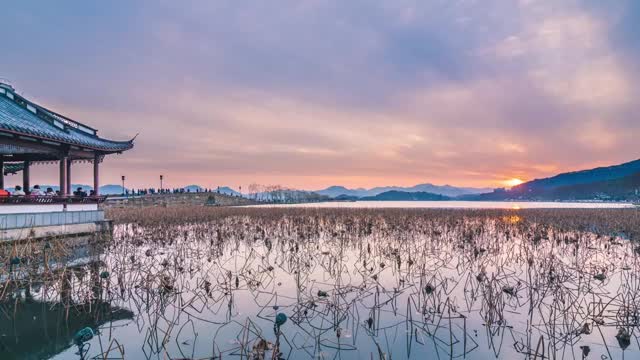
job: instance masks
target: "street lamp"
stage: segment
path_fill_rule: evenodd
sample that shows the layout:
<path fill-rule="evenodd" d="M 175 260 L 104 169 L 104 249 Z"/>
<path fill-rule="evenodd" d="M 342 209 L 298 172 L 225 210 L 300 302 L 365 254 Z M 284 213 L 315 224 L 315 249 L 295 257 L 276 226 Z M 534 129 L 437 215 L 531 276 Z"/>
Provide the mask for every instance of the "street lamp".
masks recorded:
<path fill-rule="evenodd" d="M 160 175 L 160 193 L 164 192 L 163 191 L 163 175 Z"/>
<path fill-rule="evenodd" d="M 124 197 L 125 193 L 125 177 L 123 174 L 121 178 L 122 180 L 122 194 Z"/>

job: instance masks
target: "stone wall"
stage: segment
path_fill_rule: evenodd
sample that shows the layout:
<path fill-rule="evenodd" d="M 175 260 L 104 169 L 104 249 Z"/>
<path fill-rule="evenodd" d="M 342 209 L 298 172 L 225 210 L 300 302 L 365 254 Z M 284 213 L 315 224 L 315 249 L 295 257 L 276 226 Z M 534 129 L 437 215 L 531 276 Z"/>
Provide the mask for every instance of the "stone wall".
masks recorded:
<path fill-rule="evenodd" d="M 232 206 L 253 205 L 258 203 L 248 199 L 215 193 L 181 193 L 179 194 L 160 194 L 137 196 L 108 198 L 102 205 L 102 208 L 136 207 L 160 206 L 165 207 L 185 205 Z"/>
<path fill-rule="evenodd" d="M 4 241 L 12 241 L 28 239 L 34 239 L 60 237 L 82 234 L 92 234 L 102 232 L 109 232 L 111 228 L 110 222 L 104 219 L 104 211 L 98 210 L 91 211 L 54 211 L 35 213 L 22 213 L 0 214 L 0 243 Z M 19 211 L 21 207 L 12 207 L 13 210 Z"/>

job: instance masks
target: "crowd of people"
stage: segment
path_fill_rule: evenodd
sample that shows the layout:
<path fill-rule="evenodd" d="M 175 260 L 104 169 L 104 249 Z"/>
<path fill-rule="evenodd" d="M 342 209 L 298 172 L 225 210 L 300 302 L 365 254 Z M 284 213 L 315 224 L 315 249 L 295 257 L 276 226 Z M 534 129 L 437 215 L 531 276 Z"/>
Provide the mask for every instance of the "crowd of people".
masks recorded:
<path fill-rule="evenodd" d="M 148 188 L 144 189 L 126 189 L 124 194 L 134 196 L 160 194 L 174 194 L 189 193 L 193 192 L 198 193 L 204 192 L 205 193 L 220 192 L 219 188 L 216 190 L 208 188 L 198 188 L 194 189 L 186 188 L 160 189 L 152 188 Z M 0 197 L 22 197 L 29 196 L 33 197 L 44 196 L 48 196 L 52 197 L 57 196 L 62 196 L 60 191 L 49 187 L 43 191 L 39 185 L 35 185 L 31 190 L 24 190 L 21 186 L 17 185 L 12 192 L 4 189 L 0 189 Z M 83 198 L 88 196 L 92 197 L 96 195 L 94 190 L 90 190 L 88 194 L 82 187 L 78 187 L 72 194 L 74 196 Z"/>
<path fill-rule="evenodd" d="M 14 187 L 13 193 L 8 191 L 4 189 L 0 189 L 0 197 L 26 197 L 24 196 L 36 197 L 43 196 L 48 197 L 61 196 L 61 192 L 50 187 L 43 191 L 39 185 L 35 185 L 32 189 L 24 189 L 18 185 Z M 78 187 L 73 193 L 73 196 L 80 197 L 95 196 L 94 190 L 92 190 L 88 193 L 84 191 L 82 187 Z"/>
<path fill-rule="evenodd" d="M 189 193 L 193 192 L 198 193 L 206 193 L 219 192 L 219 188 L 216 190 L 208 188 L 196 188 L 192 190 L 191 188 L 176 188 L 164 189 L 148 188 L 143 189 L 126 189 L 124 194 L 135 196 L 143 195 L 164 194 L 172 194 Z"/>

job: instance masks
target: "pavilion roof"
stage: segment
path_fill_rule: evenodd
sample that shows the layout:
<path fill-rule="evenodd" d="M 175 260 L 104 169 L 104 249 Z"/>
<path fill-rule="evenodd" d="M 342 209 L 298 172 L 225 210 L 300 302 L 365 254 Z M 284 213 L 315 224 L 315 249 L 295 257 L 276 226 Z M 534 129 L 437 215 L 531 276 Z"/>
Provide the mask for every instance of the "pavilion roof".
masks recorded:
<path fill-rule="evenodd" d="M 15 174 L 24 169 L 24 165 L 23 161 L 18 163 L 5 163 L 4 166 L 4 175 Z"/>
<path fill-rule="evenodd" d="M 95 129 L 61 115 L 32 102 L 17 94 L 11 87 L 0 83 L 0 133 L 26 138 L 36 139 L 50 145 L 58 145 L 62 144 L 99 152 L 106 154 L 122 152 L 133 148 L 133 139 L 128 141 L 115 141 L 98 137 Z"/>

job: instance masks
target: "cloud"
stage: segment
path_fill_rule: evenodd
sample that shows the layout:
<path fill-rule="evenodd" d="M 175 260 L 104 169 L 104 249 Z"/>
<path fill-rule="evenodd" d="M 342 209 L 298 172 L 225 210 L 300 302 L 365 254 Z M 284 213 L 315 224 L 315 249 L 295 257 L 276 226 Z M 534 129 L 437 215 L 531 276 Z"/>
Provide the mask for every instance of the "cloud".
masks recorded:
<path fill-rule="evenodd" d="M 219 184 L 261 181 L 309 188 L 340 183 L 365 186 L 432 182 L 487 186 L 511 177 L 532 178 L 584 167 L 625 161 L 638 157 L 631 134 L 639 132 L 637 89 L 640 51 L 635 40 L 637 17 L 628 13 L 634 2 L 623 1 L 605 6 L 579 1 L 430 1 L 418 0 L 376 1 L 284 0 L 279 2 L 195 1 L 189 6 L 173 1 L 145 1 L 133 3 L 118 1 L 98 3 L 74 2 L 66 6 L 17 2 L 3 8 L 6 28 L 22 28 L 21 37 L 8 39 L 0 62 L 1 76 L 13 79 L 20 91 L 57 110 L 99 128 L 102 136 L 124 139 L 141 132 L 135 149 L 106 163 L 106 181 L 116 181 L 122 172 L 142 187 L 162 172 L 177 185 L 197 182 Z"/>

